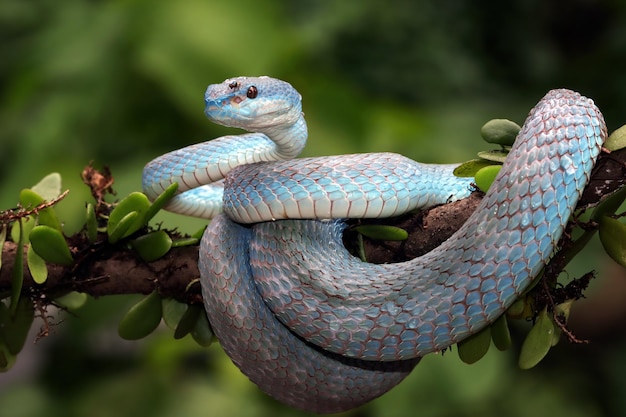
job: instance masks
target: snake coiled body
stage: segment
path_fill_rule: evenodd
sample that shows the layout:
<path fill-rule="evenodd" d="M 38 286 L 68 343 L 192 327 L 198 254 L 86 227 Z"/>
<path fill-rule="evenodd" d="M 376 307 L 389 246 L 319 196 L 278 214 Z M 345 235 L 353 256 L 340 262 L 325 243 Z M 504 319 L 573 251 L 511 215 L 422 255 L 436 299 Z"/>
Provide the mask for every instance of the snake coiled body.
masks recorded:
<path fill-rule="evenodd" d="M 303 147 L 307 129 L 301 111 L 299 94 L 287 83 L 266 77 L 253 78 L 239 77 L 207 88 L 207 116 L 218 123 L 242 127 L 254 133 L 222 138 L 180 150 L 153 160 L 144 170 L 144 190 L 152 198 L 173 182 L 178 182 L 181 192 L 167 208 L 190 215 L 214 217 L 202 240 L 199 265 L 206 311 L 223 348 L 246 375 L 272 396 L 297 408 L 320 412 L 335 412 L 352 408 L 381 395 L 404 378 L 423 355 L 455 344 L 495 321 L 527 287 L 549 259 L 580 196 L 606 136 L 604 120 L 592 101 L 568 90 L 552 90 L 531 111 L 498 177 L 474 214 L 462 228 L 436 250 L 408 262 L 386 265 L 365 264 L 348 254 L 340 241 L 344 223 L 340 219 L 352 217 L 386 217 L 466 197 L 471 191 L 471 180 L 454 177 L 451 165 L 423 165 L 396 154 L 368 154 L 291 160 Z"/>

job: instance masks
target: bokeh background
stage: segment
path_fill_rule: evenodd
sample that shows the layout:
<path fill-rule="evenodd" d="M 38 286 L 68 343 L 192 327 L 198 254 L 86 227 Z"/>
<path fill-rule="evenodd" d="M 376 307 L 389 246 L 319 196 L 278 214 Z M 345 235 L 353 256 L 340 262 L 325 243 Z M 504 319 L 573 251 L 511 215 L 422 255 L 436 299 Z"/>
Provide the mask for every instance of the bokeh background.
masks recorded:
<path fill-rule="evenodd" d="M 319 155 L 392 150 L 424 162 L 454 162 L 469 159 L 484 146 L 479 137 L 480 126 L 490 118 L 509 118 L 521 124 L 530 108 L 551 88 L 568 87 L 596 99 L 612 131 L 626 122 L 626 3 L 615 0 L 521 0 L 498 2 L 481 0 L 355 1 L 271 0 L 100 1 L 4 0 L 0 4 L 0 208 L 15 207 L 19 190 L 32 185 L 49 172 L 59 171 L 70 194 L 59 206 L 68 234 L 81 228 L 84 202 L 89 196 L 78 175 L 86 164 L 111 167 L 119 196 L 140 189 L 141 167 L 157 154 L 234 131 L 210 124 L 203 116 L 203 92 L 207 85 L 235 75 L 269 75 L 289 81 L 302 93 L 311 136 L 305 155 Z M 116 324 L 136 297 L 109 297 L 91 301 L 75 316 L 61 315 L 51 336 L 28 346 L 11 372 L 0 375 L 0 416 L 264 416 L 305 415 L 282 406 L 262 394 L 225 358 L 218 345 L 202 350 L 190 340 L 174 341 L 166 328 L 139 342 L 125 342 L 116 337 Z M 600 251 L 591 249 L 579 258 L 571 274 L 595 268 L 599 275 L 587 301 L 575 306 L 571 325 L 578 337 L 592 340 L 588 345 L 560 344 L 538 368 L 524 372 L 516 368 L 516 348 L 504 353 L 493 350 L 475 366 L 460 364 L 455 351 L 427 357 L 406 381 L 384 397 L 345 415 L 356 416 L 513 416 L 542 415 L 597 416 L 626 414 L 624 335 L 625 277 Z M 167 226 L 193 233 L 204 222 L 166 215 L 159 217 Z"/>

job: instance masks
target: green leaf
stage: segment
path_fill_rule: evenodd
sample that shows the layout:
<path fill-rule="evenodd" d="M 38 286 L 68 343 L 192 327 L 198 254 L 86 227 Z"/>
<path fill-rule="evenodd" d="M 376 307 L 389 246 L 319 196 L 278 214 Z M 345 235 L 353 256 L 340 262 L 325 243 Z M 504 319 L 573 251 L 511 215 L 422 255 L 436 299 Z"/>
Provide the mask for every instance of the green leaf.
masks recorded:
<path fill-rule="evenodd" d="M 506 315 L 512 318 L 517 319 L 522 318 L 526 308 L 526 297 L 524 297 L 516 300 L 509 308 L 506 312 Z"/>
<path fill-rule="evenodd" d="M 162 299 L 162 311 L 163 319 L 166 324 L 170 329 L 175 330 L 179 322 L 185 313 L 187 309 L 188 305 L 170 297 Z"/>
<path fill-rule="evenodd" d="M 484 357 L 488 350 L 491 342 L 491 329 L 487 327 L 476 333 L 457 344 L 458 348 L 458 357 L 465 363 L 472 364 Z"/>
<path fill-rule="evenodd" d="M 487 192 L 489 188 L 495 179 L 500 170 L 502 166 L 500 165 L 491 165 L 481 169 L 476 173 L 475 177 L 474 182 L 479 189 L 483 192 Z"/>
<path fill-rule="evenodd" d="M 537 320 L 527 335 L 522 345 L 518 362 L 520 369 L 530 369 L 539 363 L 546 355 L 552 345 L 555 330 L 553 322 L 547 311 L 547 307 L 539 313 Z"/>
<path fill-rule="evenodd" d="M 200 241 L 200 239 L 193 237 L 187 237 L 189 238 L 184 238 L 176 239 L 172 241 L 172 248 L 180 247 L 197 245 Z"/>
<path fill-rule="evenodd" d="M 119 323 L 118 332 L 121 338 L 128 340 L 135 340 L 143 338 L 147 336 L 157 328 L 162 318 L 162 306 L 161 299 L 158 292 L 154 291 L 134 305 L 130 309 Z"/>
<path fill-rule="evenodd" d="M 20 240 L 24 244 L 29 244 L 29 236 L 32 229 L 36 226 L 36 222 L 34 216 L 28 216 L 19 219 L 12 223 L 11 232 L 11 237 L 12 241 L 16 243 Z"/>
<path fill-rule="evenodd" d="M 189 305 L 177 325 L 174 332 L 174 339 L 178 340 L 190 333 L 193 332 L 197 324 L 200 319 L 200 315 L 204 314 L 204 310 L 201 306 L 197 305 Z M 204 327 L 204 322 L 200 324 Z"/>
<path fill-rule="evenodd" d="M 361 225 L 354 227 L 354 230 L 371 239 L 379 240 L 396 241 L 400 241 L 408 239 L 408 232 L 401 228 L 395 226 L 383 225 L 375 225 Z"/>
<path fill-rule="evenodd" d="M 607 254 L 616 262 L 626 268 L 626 225 L 617 220 L 607 216 L 602 216 L 599 220 L 599 238 Z"/>
<path fill-rule="evenodd" d="M 454 169 L 453 174 L 458 177 L 474 177 L 477 171 L 487 166 L 494 165 L 494 162 L 486 160 L 481 158 L 482 159 L 475 159 L 465 162 Z"/>
<path fill-rule="evenodd" d="M 132 247 L 144 261 L 151 262 L 164 256 L 172 248 L 172 240 L 166 232 L 162 230 L 158 230 L 139 237 L 131 242 Z"/>
<path fill-rule="evenodd" d="M 511 336 L 506 316 L 507 315 L 503 314 L 491 325 L 491 337 L 497 349 L 503 351 L 509 349 L 512 343 Z"/>
<path fill-rule="evenodd" d="M 137 219 L 140 218 L 140 213 L 136 211 L 131 211 L 133 212 L 128 213 L 122 218 L 117 221 L 112 227 L 110 221 L 109 221 L 107 230 L 109 238 L 109 242 L 113 244 L 135 232 L 136 231 L 135 226 L 138 224 Z"/>
<path fill-rule="evenodd" d="M 30 189 L 47 201 L 51 201 L 58 197 L 61 193 L 61 175 L 58 173 L 51 173 L 45 177 Z"/>
<path fill-rule="evenodd" d="M 45 262 L 29 245 L 27 252 L 27 265 L 28 267 L 34 282 L 38 284 L 43 284 L 47 280 L 48 274 L 48 270 Z"/>
<path fill-rule="evenodd" d="M 146 223 L 153 218 L 171 198 L 175 195 L 178 188 L 178 183 L 173 183 L 162 192 L 152 203 L 146 213 L 145 218 Z"/>
<path fill-rule="evenodd" d="M 214 338 L 214 334 L 212 330 L 211 326 L 205 313 L 201 312 L 191 333 L 192 337 L 199 345 L 203 347 L 207 347 L 213 342 Z"/>
<path fill-rule="evenodd" d="M 143 193 L 133 192 L 120 201 L 110 214 L 107 229 L 110 243 L 114 243 L 134 233 L 145 225 L 145 215 L 150 206 L 149 200 Z"/>
<path fill-rule="evenodd" d="M 0 302 L 0 344 L 3 344 L 11 354 L 15 355 L 21 351 L 27 338 L 28 334 L 34 320 L 34 309 L 32 300 L 27 297 L 21 297 L 16 306 L 15 311 L 10 311 L 6 308 L 5 304 Z"/>
<path fill-rule="evenodd" d="M 88 298 L 88 294 L 75 291 L 72 291 L 62 296 L 58 297 L 54 299 L 54 303 L 70 311 L 74 311 L 79 309 L 87 302 Z"/>
<path fill-rule="evenodd" d="M 618 150 L 626 147 L 626 125 L 624 125 L 611 133 L 611 134 L 604 143 L 604 147 L 610 151 Z"/>
<path fill-rule="evenodd" d="M 43 225 L 34 227 L 30 234 L 31 246 L 37 254 L 47 262 L 67 266 L 71 265 L 74 262 L 66 240 L 62 233 L 56 229 Z"/>
<path fill-rule="evenodd" d="M 488 151 L 481 151 L 477 153 L 478 156 L 483 159 L 494 162 L 499 163 L 503 163 L 508 155 L 508 151 L 500 150 L 490 150 Z"/>
<path fill-rule="evenodd" d="M 97 229 L 97 222 L 95 209 L 92 203 L 88 203 L 86 207 L 86 222 L 85 226 L 86 232 L 87 237 L 90 243 L 96 243 L 98 230 Z"/>
<path fill-rule="evenodd" d="M 493 119 L 485 123 L 481 128 L 481 135 L 484 140 L 489 143 L 498 144 L 504 146 L 512 146 L 521 129 L 521 128 L 518 124 L 507 119 Z"/>

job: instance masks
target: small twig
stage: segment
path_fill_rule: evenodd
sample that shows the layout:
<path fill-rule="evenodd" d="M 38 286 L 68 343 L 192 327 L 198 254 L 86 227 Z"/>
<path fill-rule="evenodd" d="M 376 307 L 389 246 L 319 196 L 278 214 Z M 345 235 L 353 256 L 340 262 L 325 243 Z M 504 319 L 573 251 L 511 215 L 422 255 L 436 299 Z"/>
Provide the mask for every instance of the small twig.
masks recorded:
<path fill-rule="evenodd" d="M 0 226 L 6 225 L 19 219 L 24 218 L 31 215 L 36 215 L 41 211 L 45 209 L 53 206 L 59 202 L 66 197 L 70 190 L 66 190 L 57 197 L 52 200 L 44 202 L 34 207 L 30 208 L 24 208 L 20 206 L 14 209 L 10 209 L 0 212 Z"/>

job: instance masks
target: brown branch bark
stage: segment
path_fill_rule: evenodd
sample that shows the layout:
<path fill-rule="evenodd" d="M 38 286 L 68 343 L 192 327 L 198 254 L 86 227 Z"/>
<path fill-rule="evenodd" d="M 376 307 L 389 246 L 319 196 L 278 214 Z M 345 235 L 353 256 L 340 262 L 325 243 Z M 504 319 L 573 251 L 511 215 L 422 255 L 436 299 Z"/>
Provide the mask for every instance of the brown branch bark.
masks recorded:
<path fill-rule="evenodd" d="M 189 285 L 200 276 L 197 266 L 198 250 L 197 246 L 191 246 L 172 249 L 165 257 L 150 263 L 144 262 L 131 251 L 120 246 L 116 247 L 112 246 L 103 250 L 91 249 L 90 253 L 78 258 L 76 265 L 70 267 L 48 264 L 48 280 L 43 285 L 35 284 L 24 259 L 24 278 L 23 291 L 52 298 L 73 291 L 83 292 L 96 297 L 109 295 L 138 293 L 147 294 L 157 289 L 160 294 L 191 303 L 201 302 L 199 285 Z M 0 272 L 0 294 L 10 291 L 12 267 L 15 261 L 16 245 L 12 242 L 5 242 L 3 250 L 2 259 L 3 263 Z"/>

